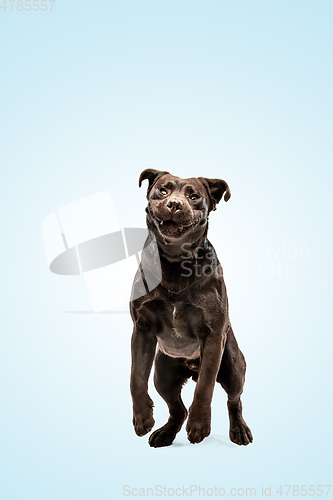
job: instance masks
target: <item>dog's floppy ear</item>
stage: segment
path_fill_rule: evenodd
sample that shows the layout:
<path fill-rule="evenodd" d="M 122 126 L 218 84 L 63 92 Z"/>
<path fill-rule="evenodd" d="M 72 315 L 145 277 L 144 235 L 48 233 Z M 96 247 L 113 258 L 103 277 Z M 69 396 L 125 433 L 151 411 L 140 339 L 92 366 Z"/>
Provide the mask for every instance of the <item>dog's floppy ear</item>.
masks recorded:
<path fill-rule="evenodd" d="M 141 187 L 142 183 L 142 181 L 148 179 L 149 183 L 147 193 L 147 198 L 152 188 L 155 183 L 162 175 L 169 174 L 169 172 L 165 171 L 161 171 L 153 169 L 146 169 L 140 174 L 139 181 L 139 187 Z"/>
<path fill-rule="evenodd" d="M 224 194 L 224 201 L 226 202 L 230 199 L 231 195 L 230 189 L 228 185 L 224 180 L 218 179 L 212 179 L 200 177 L 199 178 L 206 188 L 212 204 L 211 210 L 216 210 L 216 206 L 220 201 Z"/>

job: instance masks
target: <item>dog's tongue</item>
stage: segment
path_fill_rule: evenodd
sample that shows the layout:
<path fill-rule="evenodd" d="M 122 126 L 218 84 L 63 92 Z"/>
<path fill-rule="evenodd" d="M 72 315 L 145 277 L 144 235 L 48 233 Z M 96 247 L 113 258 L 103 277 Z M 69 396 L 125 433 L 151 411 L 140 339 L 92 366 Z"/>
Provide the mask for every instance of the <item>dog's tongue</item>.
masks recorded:
<path fill-rule="evenodd" d="M 183 229 L 183 225 L 179 225 L 174 221 L 170 219 L 171 220 L 168 220 L 160 221 L 160 225 L 161 231 L 163 234 L 172 236 L 176 236 L 180 235 Z"/>

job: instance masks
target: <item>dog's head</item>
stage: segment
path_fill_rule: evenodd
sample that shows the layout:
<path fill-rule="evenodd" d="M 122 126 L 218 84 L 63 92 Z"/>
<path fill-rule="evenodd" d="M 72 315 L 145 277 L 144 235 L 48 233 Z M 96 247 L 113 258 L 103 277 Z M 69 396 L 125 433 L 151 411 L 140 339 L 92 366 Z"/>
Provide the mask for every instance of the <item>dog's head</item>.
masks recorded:
<path fill-rule="evenodd" d="M 182 243 L 205 232 L 210 211 L 215 210 L 217 205 L 224 195 L 224 200 L 229 201 L 231 194 L 228 184 L 224 180 L 203 178 L 204 177 L 183 179 L 172 175 L 168 172 L 151 169 L 146 169 L 140 174 L 139 183 L 140 188 L 143 180 L 147 179 L 149 183 L 147 192 L 148 206 L 146 207 L 148 227 L 165 242 L 173 243 L 177 240 Z"/>

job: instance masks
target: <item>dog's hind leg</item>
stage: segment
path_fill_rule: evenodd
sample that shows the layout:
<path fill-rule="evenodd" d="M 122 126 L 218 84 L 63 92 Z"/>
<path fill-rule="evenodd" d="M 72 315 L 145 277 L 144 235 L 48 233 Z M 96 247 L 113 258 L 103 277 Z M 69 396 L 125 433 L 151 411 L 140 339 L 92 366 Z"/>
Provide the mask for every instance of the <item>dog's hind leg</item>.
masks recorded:
<path fill-rule="evenodd" d="M 230 426 L 229 436 L 232 441 L 239 445 L 247 445 L 253 441 L 252 433 L 244 420 L 242 414 L 242 403 L 240 397 L 242 393 L 245 380 L 246 363 L 243 355 L 239 348 L 231 327 L 229 325 L 228 335 L 217 378 L 217 382 L 220 383 L 227 393 L 228 397 L 228 407 Z"/>
<path fill-rule="evenodd" d="M 157 391 L 168 405 L 170 415 L 166 424 L 152 433 L 149 439 L 149 445 L 153 447 L 161 447 L 171 445 L 182 426 L 187 416 L 187 411 L 181 398 L 181 390 L 186 380 L 190 377 L 192 373 L 181 358 L 173 358 L 166 355 L 158 350 L 155 360 L 155 366 L 154 383 Z"/>

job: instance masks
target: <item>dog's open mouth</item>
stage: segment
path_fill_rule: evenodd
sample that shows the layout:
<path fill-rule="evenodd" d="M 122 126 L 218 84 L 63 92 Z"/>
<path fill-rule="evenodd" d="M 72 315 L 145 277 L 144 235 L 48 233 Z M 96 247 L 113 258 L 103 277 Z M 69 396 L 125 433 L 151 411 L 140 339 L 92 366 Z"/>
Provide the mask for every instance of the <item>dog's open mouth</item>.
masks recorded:
<path fill-rule="evenodd" d="M 161 220 L 155 219 L 161 233 L 165 236 L 174 237 L 174 238 L 182 236 L 185 232 L 195 225 L 197 221 L 188 222 L 184 223 L 179 223 L 173 220 Z"/>

